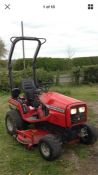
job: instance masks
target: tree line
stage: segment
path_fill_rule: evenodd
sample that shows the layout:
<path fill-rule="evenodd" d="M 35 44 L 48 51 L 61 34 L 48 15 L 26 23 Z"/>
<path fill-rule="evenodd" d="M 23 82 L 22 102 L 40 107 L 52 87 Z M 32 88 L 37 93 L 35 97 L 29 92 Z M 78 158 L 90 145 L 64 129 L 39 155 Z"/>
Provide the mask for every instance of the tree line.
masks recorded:
<path fill-rule="evenodd" d="M 78 65 L 81 69 L 84 66 L 97 65 L 98 63 L 98 56 L 94 56 L 92 57 L 80 57 L 71 59 L 67 58 L 47 58 L 49 57 L 39 58 L 37 60 L 37 65 L 36 63 L 37 68 L 42 68 L 47 71 L 63 71 L 70 70 L 74 67 L 78 67 Z M 23 60 L 22 58 L 20 59 L 13 60 L 13 69 L 16 71 L 22 70 L 24 69 Z M 32 58 L 26 58 L 25 60 L 26 68 L 32 67 Z M 7 60 L 0 60 L 0 67 L 4 67 L 3 68 L 7 66 Z"/>

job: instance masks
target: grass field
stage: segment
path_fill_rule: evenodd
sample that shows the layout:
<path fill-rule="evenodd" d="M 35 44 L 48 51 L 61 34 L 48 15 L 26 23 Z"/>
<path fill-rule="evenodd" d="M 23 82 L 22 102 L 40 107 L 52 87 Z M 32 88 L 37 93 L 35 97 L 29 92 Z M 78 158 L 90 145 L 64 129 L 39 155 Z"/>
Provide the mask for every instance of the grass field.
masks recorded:
<path fill-rule="evenodd" d="M 88 174 L 90 175 L 90 171 L 93 175 L 98 175 L 98 165 L 94 167 L 96 163 L 92 160 L 92 162 L 90 158 L 93 153 L 98 151 L 98 142 L 93 146 L 87 146 L 79 144 L 71 145 L 65 145 L 64 148 L 62 156 L 58 159 L 56 161 L 50 162 L 43 160 L 39 153 L 38 148 L 36 147 L 31 151 L 26 150 L 23 145 L 22 145 L 18 143 L 6 133 L 6 131 L 4 121 L 5 115 L 8 110 L 8 106 L 7 102 L 8 94 L 0 93 L 0 175 L 83 175 L 87 174 L 87 167 L 88 169 Z M 89 103 L 90 102 L 94 102 L 98 101 L 98 85 L 94 85 L 96 86 L 90 86 L 74 87 L 70 86 L 52 87 L 51 90 L 53 90 L 61 92 L 65 94 L 85 101 Z M 98 126 L 98 120 L 95 118 L 92 119 L 92 116 L 96 115 L 95 110 L 94 112 L 93 108 L 89 107 L 89 121 L 93 123 L 97 123 Z M 98 159 L 97 162 L 98 164 Z"/>

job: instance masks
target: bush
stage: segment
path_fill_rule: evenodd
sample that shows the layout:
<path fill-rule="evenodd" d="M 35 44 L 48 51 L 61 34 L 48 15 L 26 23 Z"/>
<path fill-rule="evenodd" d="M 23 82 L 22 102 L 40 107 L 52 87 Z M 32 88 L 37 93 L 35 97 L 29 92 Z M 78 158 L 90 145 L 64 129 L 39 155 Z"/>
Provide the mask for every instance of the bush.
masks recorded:
<path fill-rule="evenodd" d="M 75 84 L 79 85 L 80 81 L 81 74 L 81 70 L 79 66 L 78 67 L 74 67 L 72 71 L 72 80 Z"/>
<path fill-rule="evenodd" d="M 17 71 L 23 70 L 24 69 L 23 58 L 19 58 L 21 59 L 14 60 L 13 63 L 13 69 Z M 31 67 L 32 67 L 32 59 L 30 58 L 25 58 L 25 66 L 26 68 Z"/>
<path fill-rule="evenodd" d="M 4 90 L 8 91 L 9 89 L 8 75 L 8 72 L 3 71 L 1 72 L 0 73 L 0 90 Z"/>
<path fill-rule="evenodd" d="M 7 66 L 7 61 L 5 60 L 0 60 L 0 70 L 2 68 L 6 68 Z"/>
<path fill-rule="evenodd" d="M 72 74 L 72 79 L 75 84 L 79 84 L 82 78 L 82 83 L 88 83 L 86 84 L 91 83 L 98 83 L 98 65 L 92 65 L 90 66 L 85 66 L 80 69 L 80 67 L 77 67 L 73 69 Z"/>
<path fill-rule="evenodd" d="M 45 71 L 47 70 L 41 69 L 37 69 L 37 75 L 38 79 L 37 77 L 39 85 L 41 83 L 42 84 L 47 83 L 51 84 L 49 83 L 53 83 L 54 79 L 54 77 L 52 73 Z"/>
<path fill-rule="evenodd" d="M 93 65 L 91 66 L 85 66 L 83 69 L 83 79 L 84 83 L 98 83 L 98 65 Z"/>

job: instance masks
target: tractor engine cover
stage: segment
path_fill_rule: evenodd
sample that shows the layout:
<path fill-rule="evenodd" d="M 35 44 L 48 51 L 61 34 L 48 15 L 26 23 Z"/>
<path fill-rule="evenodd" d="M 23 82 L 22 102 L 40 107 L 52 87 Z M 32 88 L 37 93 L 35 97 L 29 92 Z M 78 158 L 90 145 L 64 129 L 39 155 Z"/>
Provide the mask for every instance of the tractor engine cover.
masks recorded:
<path fill-rule="evenodd" d="M 81 103 L 81 101 L 70 97 L 66 96 L 65 95 L 54 92 L 46 92 L 48 93 L 43 93 L 40 97 L 41 102 L 45 105 L 50 109 L 53 109 L 62 113 L 64 113 L 66 109 L 67 106 L 70 105 L 77 103 Z"/>
<path fill-rule="evenodd" d="M 66 96 L 65 96 L 62 94 L 61 94 L 54 92 L 49 92 L 45 93 L 44 92 L 41 96 L 40 94 L 40 100 L 49 110 L 49 115 L 52 116 L 48 119 L 48 123 L 49 122 L 51 123 L 65 128 L 66 127 L 70 128 L 71 127 L 73 126 L 71 125 L 81 124 L 81 123 L 86 121 L 86 116 L 84 120 L 83 118 L 83 121 L 79 120 L 78 121 L 77 123 L 72 123 L 71 118 L 74 116 L 71 116 L 70 112 L 72 107 L 73 108 L 78 108 L 82 106 L 85 106 L 86 112 L 85 110 L 85 117 L 86 115 L 87 110 L 86 108 L 87 108 L 85 103 L 79 100 Z M 80 113 L 78 117 L 80 120 Z"/>

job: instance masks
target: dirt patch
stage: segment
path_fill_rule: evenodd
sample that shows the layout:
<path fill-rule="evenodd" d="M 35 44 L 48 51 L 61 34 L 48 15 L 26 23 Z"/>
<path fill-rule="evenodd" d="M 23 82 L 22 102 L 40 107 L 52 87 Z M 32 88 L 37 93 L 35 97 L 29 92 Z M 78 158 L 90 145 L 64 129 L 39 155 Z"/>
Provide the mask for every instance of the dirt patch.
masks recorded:
<path fill-rule="evenodd" d="M 73 175 L 98 175 L 98 142 L 97 142 L 92 146 L 93 145 L 88 146 L 89 152 L 89 156 L 88 154 L 86 158 L 82 158 L 82 159 L 77 155 L 73 149 L 68 151 L 68 155 L 67 160 L 70 160 L 68 161 L 73 163 L 72 164 L 74 168 L 73 168 L 74 170 L 72 174 Z"/>
<path fill-rule="evenodd" d="M 79 175 L 84 175 L 82 174 L 87 175 L 85 174 L 90 175 L 98 175 L 98 142 L 94 145 L 89 147 L 90 153 L 90 154 L 87 159 L 86 159 L 82 161 L 81 160 L 80 166 Z"/>

